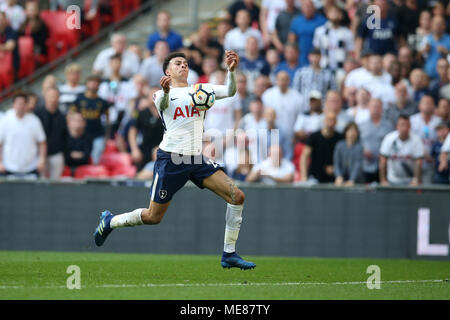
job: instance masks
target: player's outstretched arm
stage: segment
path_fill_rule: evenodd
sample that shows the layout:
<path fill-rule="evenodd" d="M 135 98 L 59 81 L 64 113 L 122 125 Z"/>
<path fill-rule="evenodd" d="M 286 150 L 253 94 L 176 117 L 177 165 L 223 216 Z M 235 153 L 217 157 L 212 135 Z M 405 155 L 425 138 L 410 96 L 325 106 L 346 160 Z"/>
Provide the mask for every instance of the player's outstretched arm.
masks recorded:
<path fill-rule="evenodd" d="M 156 98 L 155 101 L 156 108 L 162 111 L 164 111 L 169 105 L 169 94 L 170 90 L 171 78 L 168 76 L 163 76 L 160 81 L 160 84 L 162 88 L 164 93 Z"/>
<path fill-rule="evenodd" d="M 220 99 L 230 97 L 235 95 L 237 89 L 236 84 L 236 77 L 235 70 L 239 63 L 239 58 L 237 54 L 233 51 L 227 50 L 225 53 L 225 61 L 228 67 L 228 71 L 225 85 L 214 85 L 213 87 L 216 95 L 216 99 Z"/>

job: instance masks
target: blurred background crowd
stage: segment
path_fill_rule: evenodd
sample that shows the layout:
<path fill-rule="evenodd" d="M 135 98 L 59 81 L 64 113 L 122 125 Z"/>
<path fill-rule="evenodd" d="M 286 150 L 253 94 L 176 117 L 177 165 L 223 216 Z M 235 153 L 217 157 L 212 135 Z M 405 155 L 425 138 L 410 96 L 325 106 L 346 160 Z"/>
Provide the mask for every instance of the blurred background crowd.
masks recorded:
<path fill-rule="evenodd" d="M 99 52 L 89 74 L 82 74 L 80 65 L 72 63 L 65 67 L 65 81 L 61 83 L 53 74 L 47 75 L 39 92 L 23 90 L 14 94 L 10 109 L 0 113 L 0 175 L 15 177 L 33 176 L 54 179 L 65 177 L 122 177 L 151 180 L 156 151 L 164 131 L 152 98 L 159 86 L 164 58 L 172 51 L 183 51 L 189 59 L 189 84 L 204 83 L 224 84 L 227 72 L 223 61 L 224 50 L 234 50 L 241 56 L 237 74 L 237 94 L 233 97 L 220 100 L 205 114 L 205 153 L 223 166 L 229 175 L 240 181 L 268 183 L 333 183 L 339 186 L 369 183 L 389 185 L 449 184 L 450 126 L 450 1 L 400 0 L 244 0 L 224 3 L 225 14 L 215 20 L 202 23 L 190 37 L 184 37 L 171 24 L 172 14 L 167 11 L 159 11 L 156 20 L 157 29 L 142 44 L 129 44 L 126 35 L 119 31 L 112 35 L 110 47 Z M 0 55 L 9 55 L 10 71 L 8 75 L 18 79 L 22 68 L 19 39 L 32 38 L 33 58 L 38 65 L 50 60 L 49 27 L 41 12 L 62 11 L 73 3 L 83 8 L 82 23 L 87 25 L 115 11 L 113 1 L 29 1 L 0 0 Z M 223 134 L 224 148 L 218 148 L 207 135 L 211 128 Z M 279 139 L 264 139 L 275 129 Z M 84 30 L 83 37 L 89 36 L 89 31 Z"/>

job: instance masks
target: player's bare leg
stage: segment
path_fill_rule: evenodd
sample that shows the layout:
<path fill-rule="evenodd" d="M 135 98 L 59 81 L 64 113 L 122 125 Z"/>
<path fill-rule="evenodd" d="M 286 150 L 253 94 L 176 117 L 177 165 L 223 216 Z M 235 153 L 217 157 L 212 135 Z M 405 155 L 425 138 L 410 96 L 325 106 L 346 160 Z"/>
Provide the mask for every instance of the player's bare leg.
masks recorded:
<path fill-rule="evenodd" d="M 154 201 L 150 201 L 150 204 L 148 209 L 143 209 L 141 213 L 141 219 L 144 224 L 149 225 L 159 224 L 163 218 L 170 204 L 170 201 L 166 203 L 161 204 Z"/>
<path fill-rule="evenodd" d="M 203 186 L 214 192 L 221 197 L 227 202 L 226 223 L 224 241 L 224 250 L 221 263 L 223 268 L 237 267 L 243 269 L 252 269 L 256 266 L 254 263 L 245 261 L 238 255 L 236 253 L 235 247 L 238 237 L 242 220 L 242 214 L 245 197 L 244 193 L 237 187 L 232 179 L 225 174 L 222 170 L 218 170 L 212 175 L 203 180 Z"/>

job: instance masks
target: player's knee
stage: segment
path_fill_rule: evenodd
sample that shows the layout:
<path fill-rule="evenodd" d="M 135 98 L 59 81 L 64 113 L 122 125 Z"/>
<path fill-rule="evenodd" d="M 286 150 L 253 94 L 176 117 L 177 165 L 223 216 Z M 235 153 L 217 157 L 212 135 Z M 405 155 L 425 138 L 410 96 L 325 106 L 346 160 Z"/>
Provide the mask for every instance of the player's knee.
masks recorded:
<path fill-rule="evenodd" d="M 245 195 L 243 191 L 237 188 L 235 194 L 234 204 L 238 205 L 242 205 L 244 203 L 245 199 Z"/>

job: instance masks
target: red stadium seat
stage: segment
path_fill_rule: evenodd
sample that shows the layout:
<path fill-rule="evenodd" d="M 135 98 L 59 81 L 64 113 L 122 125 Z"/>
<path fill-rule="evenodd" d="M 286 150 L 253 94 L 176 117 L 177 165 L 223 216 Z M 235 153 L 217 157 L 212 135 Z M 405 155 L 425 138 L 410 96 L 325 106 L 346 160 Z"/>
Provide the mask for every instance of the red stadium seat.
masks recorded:
<path fill-rule="evenodd" d="M 6 89 L 12 85 L 14 81 L 12 60 L 13 61 L 12 53 L 6 52 L 0 52 L 0 90 Z"/>
<path fill-rule="evenodd" d="M 75 179 L 92 178 L 108 178 L 109 174 L 108 170 L 105 166 L 101 165 L 82 165 L 84 166 L 79 166 L 75 171 Z"/>
<path fill-rule="evenodd" d="M 70 177 L 72 176 L 70 167 L 69 166 L 65 166 L 62 174 L 61 177 Z"/>
<path fill-rule="evenodd" d="M 33 73 L 35 69 L 34 46 L 34 41 L 32 37 L 27 36 L 19 37 L 18 46 L 20 58 L 20 67 L 18 77 L 21 78 L 25 77 Z"/>
<path fill-rule="evenodd" d="M 111 15 L 103 15 L 102 17 L 103 23 L 108 24 L 112 23 L 117 22 L 127 15 L 126 5 L 123 3 L 126 1 L 116 0 L 112 0 L 108 2 L 111 8 Z"/>
<path fill-rule="evenodd" d="M 134 10 L 138 9 L 141 5 L 141 0 L 130 0 L 132 8 L 132 10 Z"/>
<path fill-rule="evenodd" d="M 130 155 L 126 153 L 114 152 L 112 153 L 105 153 L 101 156 L 100 160 L 100 164 L 104 166 L 109 170 L 112 171 L 118 168 L 124 167 L 128 167 L 132 166 L 132 160 Z"/>
<path fill-rule="evenodd" d="M 294 150 L 294 154 L 293 159 L 292 161 L 295 167 L 294 182 L 300 181 L 300 158 L 303 151 L 305 145 L 302 143 L 297 143 L 295 146 Z"/>
<path fill-rule="evenodd" d="M 107 141 L 104 152 L 102 153 L 106 154 L 113 153 L 118 153 L 119 151 L 117 147 L 116 142 L 116 141 L 111 139 Z"/>
<path fill-rule="evenodd" d="M 65 11 L 51 11 L 45 10 L 41 12 L 41 17 L 45 22 L 49 29 L 50 37 L 47 41 L 48 52 L 49 60 L 51 61 L 66 53 L 69 50 L 77 46 L 80 40 L 80 30 L 76 29 L 69 29 L 67 26 L 68 16 Z"/>
<path fill-rule="evenodd" d="M 98 34 L 101 28 L 101 19 L 100 14 L 97 9 L 97 14 L 95 18 L 93 20 L 89 21 L 84 21 L 83 26 L 82 24 L 82 29 L 85 36 L 93 36 Z M 85 15 L 90 9 L 92 0 L 85 0 L 84 3 L 85 7 L 84 9 Z"/>
<path fill-rule="evenodd" d="M 120 167 L 115 167 L 114 169 L 110 171 L 110 176 L 113 177 L 121 176 L 125 176 L 129 178 L 133 178 L 135 177 L 137 172 L 137 168 L 134 166 L 118 166 Z"/>

